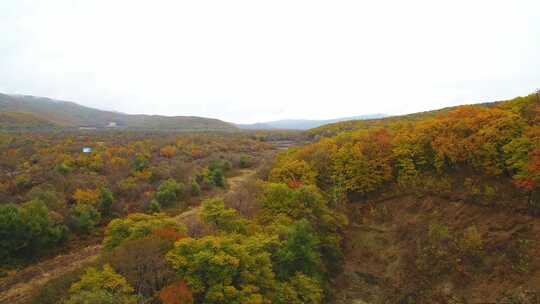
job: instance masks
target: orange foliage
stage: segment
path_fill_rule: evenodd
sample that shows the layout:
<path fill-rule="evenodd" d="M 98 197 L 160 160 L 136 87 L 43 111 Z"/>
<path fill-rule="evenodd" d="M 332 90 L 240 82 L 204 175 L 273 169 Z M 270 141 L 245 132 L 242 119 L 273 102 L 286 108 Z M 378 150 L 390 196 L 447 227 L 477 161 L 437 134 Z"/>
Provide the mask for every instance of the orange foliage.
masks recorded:
<path fill-rule="evenodd" d="M 191 151 L 191 156 L 195 159 L 199 159 L 205 156 L 204 155 L 204 154 L 202 150 L 195 148 L 194 147 Z"/>
<path fill-rule="evenodd" d="M 164 240 L 168 240 L 169 241 L 174 242 L 182 238 L 183 236 L 182 234 L 175 229 L 171 227 L 167 227 L 163 228 L 157 229 L 152 232 L 153 235 Z"/>
<path fill-rule="evenodd" d="M 184 281 L 179 281 L 166 287 L 159 292 L 159 297 L 163 304 L 193 304 L 193 296 L 187 285 Z"/>
<path fill-rule="evenodd" d="M 178 151 L 176 147 L 172 146 L 168 145 L 170 146 L 166 146 L 160 149 L 160 156 L 168 158 L 172 158 L 177 155 Z"/>

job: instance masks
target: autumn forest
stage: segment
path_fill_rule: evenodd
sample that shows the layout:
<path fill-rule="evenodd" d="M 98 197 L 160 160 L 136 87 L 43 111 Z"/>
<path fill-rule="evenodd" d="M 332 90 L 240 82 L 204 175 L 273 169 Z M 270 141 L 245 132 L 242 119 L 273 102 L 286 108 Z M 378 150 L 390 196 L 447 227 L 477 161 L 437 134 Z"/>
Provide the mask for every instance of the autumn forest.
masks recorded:
<path fill-rule="evenodd" d="M 0 156 L 0 303 L 78 304 L 87 303 L 156 303 L 171 304 L 218 303 L 280 304 L 359 303 L 540 303 L 540 92 L 506 101 L 463 106 L 401 116 L 339 122 L 304 131 L 266 130 L 199 130 L 186 132 L 150 130 L 78 129 L 61 127 L 24 113 L 8 112 L 1 115 Z"/>

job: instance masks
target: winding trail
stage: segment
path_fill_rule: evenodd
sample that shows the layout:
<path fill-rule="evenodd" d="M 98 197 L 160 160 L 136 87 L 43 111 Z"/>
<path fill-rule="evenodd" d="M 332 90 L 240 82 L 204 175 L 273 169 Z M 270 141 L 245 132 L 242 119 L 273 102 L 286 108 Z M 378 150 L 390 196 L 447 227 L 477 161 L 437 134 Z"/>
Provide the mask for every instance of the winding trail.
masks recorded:
<path fill-rule="evenodd" d="M 3 279 L 0 282 L 0 303 L 26 303 L 30 300 L 32 295 L 37 289 L 49 281 L 76 269 L 97 259 L 102 246 L 101 244 L 86 247 L 74 252 L 57 256 L 51 259 L 43 261 L 37 264 L 29 266 L 13 275 Z"/>
<path fill-rule="evenodd" d="M 51 280 L 57 278 L 97 259 L 101 251 L 102 244 L 96 244 L 75 251 L 67 254 L 59 255 L 53 258 L 37 263 L 6 277 L 0 280 L 0 304 L 8 303 L 13 304 L 20 304 L 27 303 L 31 300 L 32 294 L 42 286 Z M 256 168 L 239 170 L 239 174 L 227 179 L 228 185 L 228 190 L 217 195 L 217 197 L 223 197 L 228 194 L 236 191 L 242 183 L 257 172 Z M 200 205 L 190 209 L 175 217 L 180 221 L 186 218 L 198 215 L 201 209 Z"/>

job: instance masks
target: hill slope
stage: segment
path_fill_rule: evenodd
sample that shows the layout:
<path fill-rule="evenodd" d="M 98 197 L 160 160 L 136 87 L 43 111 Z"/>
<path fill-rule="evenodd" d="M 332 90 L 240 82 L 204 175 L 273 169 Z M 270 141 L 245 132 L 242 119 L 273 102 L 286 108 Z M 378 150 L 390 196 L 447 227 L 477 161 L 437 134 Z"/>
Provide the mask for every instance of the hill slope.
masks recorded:
<path fill-rule="evenodd" d="M 341 132 L 350 131 L 354 131 L 364 129 L 369 129 L 375 127 L 388 127 L 393 124 L 407 122 L 411 123 L 418 122 L 425 119 L 432 118 L 448 113 L 458 108 L 463 107 L 464 106 L 458 106 L 450 107 L 428 111 L 408 114 L 395 116 L 385 116 L 360 119 L 354 119 L 330 122 L 320 126 L 311 128 L 308 133 L 311 137 L 322 136 L 328 137 L 333 136 Z M 474 106 L 490 108 L 498 105 L 502 102 L 492 102 L 488 103 L 473 104 Z"/>
<path fill-rule="evenodd" d="M 325 137 L 314 143 L 279 155 L 269 176 L 272 182 L 281 182 L 292 187 L 301 187 L 305 184 L 321 189 L 331 200 L 329 205 L 347 215 L 350 225 L 344 229 L 344 272 L 333 281 L 335 302 L 341 304 L 361 304 L 416 303 L 420 304 L 511 303 L 535 304 L 540 302 L 540 92 L 526 96 L 495 103 L 459 107 L 371 121 L 340 123 L 310 131 L 314 137 Z"/>
<path fill-rule="evenodd" d="M 114 122 L 117 126 L 132 129 L 165 130 L 178 130 L 187 131 L 208 130 L 231 131 L 237 130 L 235 126 L 217 119 L 182 116 L 136 115 L 132 115 L 115 112 L 100 110 L 83 106 L 72 102 L 55 100 L 47 98 L 23 95 L 12 95 L 0 94 L 0 112 L 11 112 L 28 113 L 38 118 L 63 127 L 79 127 L 83 126 L 104 127 Z"/>
<path fill-rule="evenodd" d="M 339 122 L 355 120 L 359 120 L 376 119 L 386 117 L 386 114 L 372 114 L 368 115 L 365 115 L 349 117 L 343 117 L 334 119 L 324 120 L 291 119 L 280 120 L 260 123 L 250 124 L 238 124 L 237 126 L 242 129 L 280 129 L 301 130 L 305 130 L 318 127 L 325 125 Z"/>
<path fill-rule="evenodd" d="M 0 112 L 0 130 L 7 130 L 9 131 L 14 130 L 37 129 L 43 130 L 52 129 L 59 126 L 46 120 L 40 118 L 28 113 L 10 112 Z"/>

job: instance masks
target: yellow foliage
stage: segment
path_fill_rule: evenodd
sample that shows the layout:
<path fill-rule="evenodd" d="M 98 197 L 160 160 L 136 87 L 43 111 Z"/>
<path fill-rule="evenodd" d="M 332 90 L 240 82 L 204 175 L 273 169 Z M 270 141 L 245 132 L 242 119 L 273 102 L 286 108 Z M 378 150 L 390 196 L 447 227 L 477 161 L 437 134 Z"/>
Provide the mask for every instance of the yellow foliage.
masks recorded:
<path fill-rule="evenodd" d="M 77 204 L 79 204 L 96 205 L 99 199 L 100 195 L 100 191 L 96 189 L 95 190 L 89 189 L 77 189 L 74 194 L 73 197 Z"/>
<path fill-rule="evenodd" d="M 278 158 L 274 167 L 270 173 L 269 179 L 271 182 L 291 184 L 292 183 L 315 184 L 316 178 L 316 173 L 306 161 L 298 159 L 293 158 L 288 155 L 283 155 Z"/>

